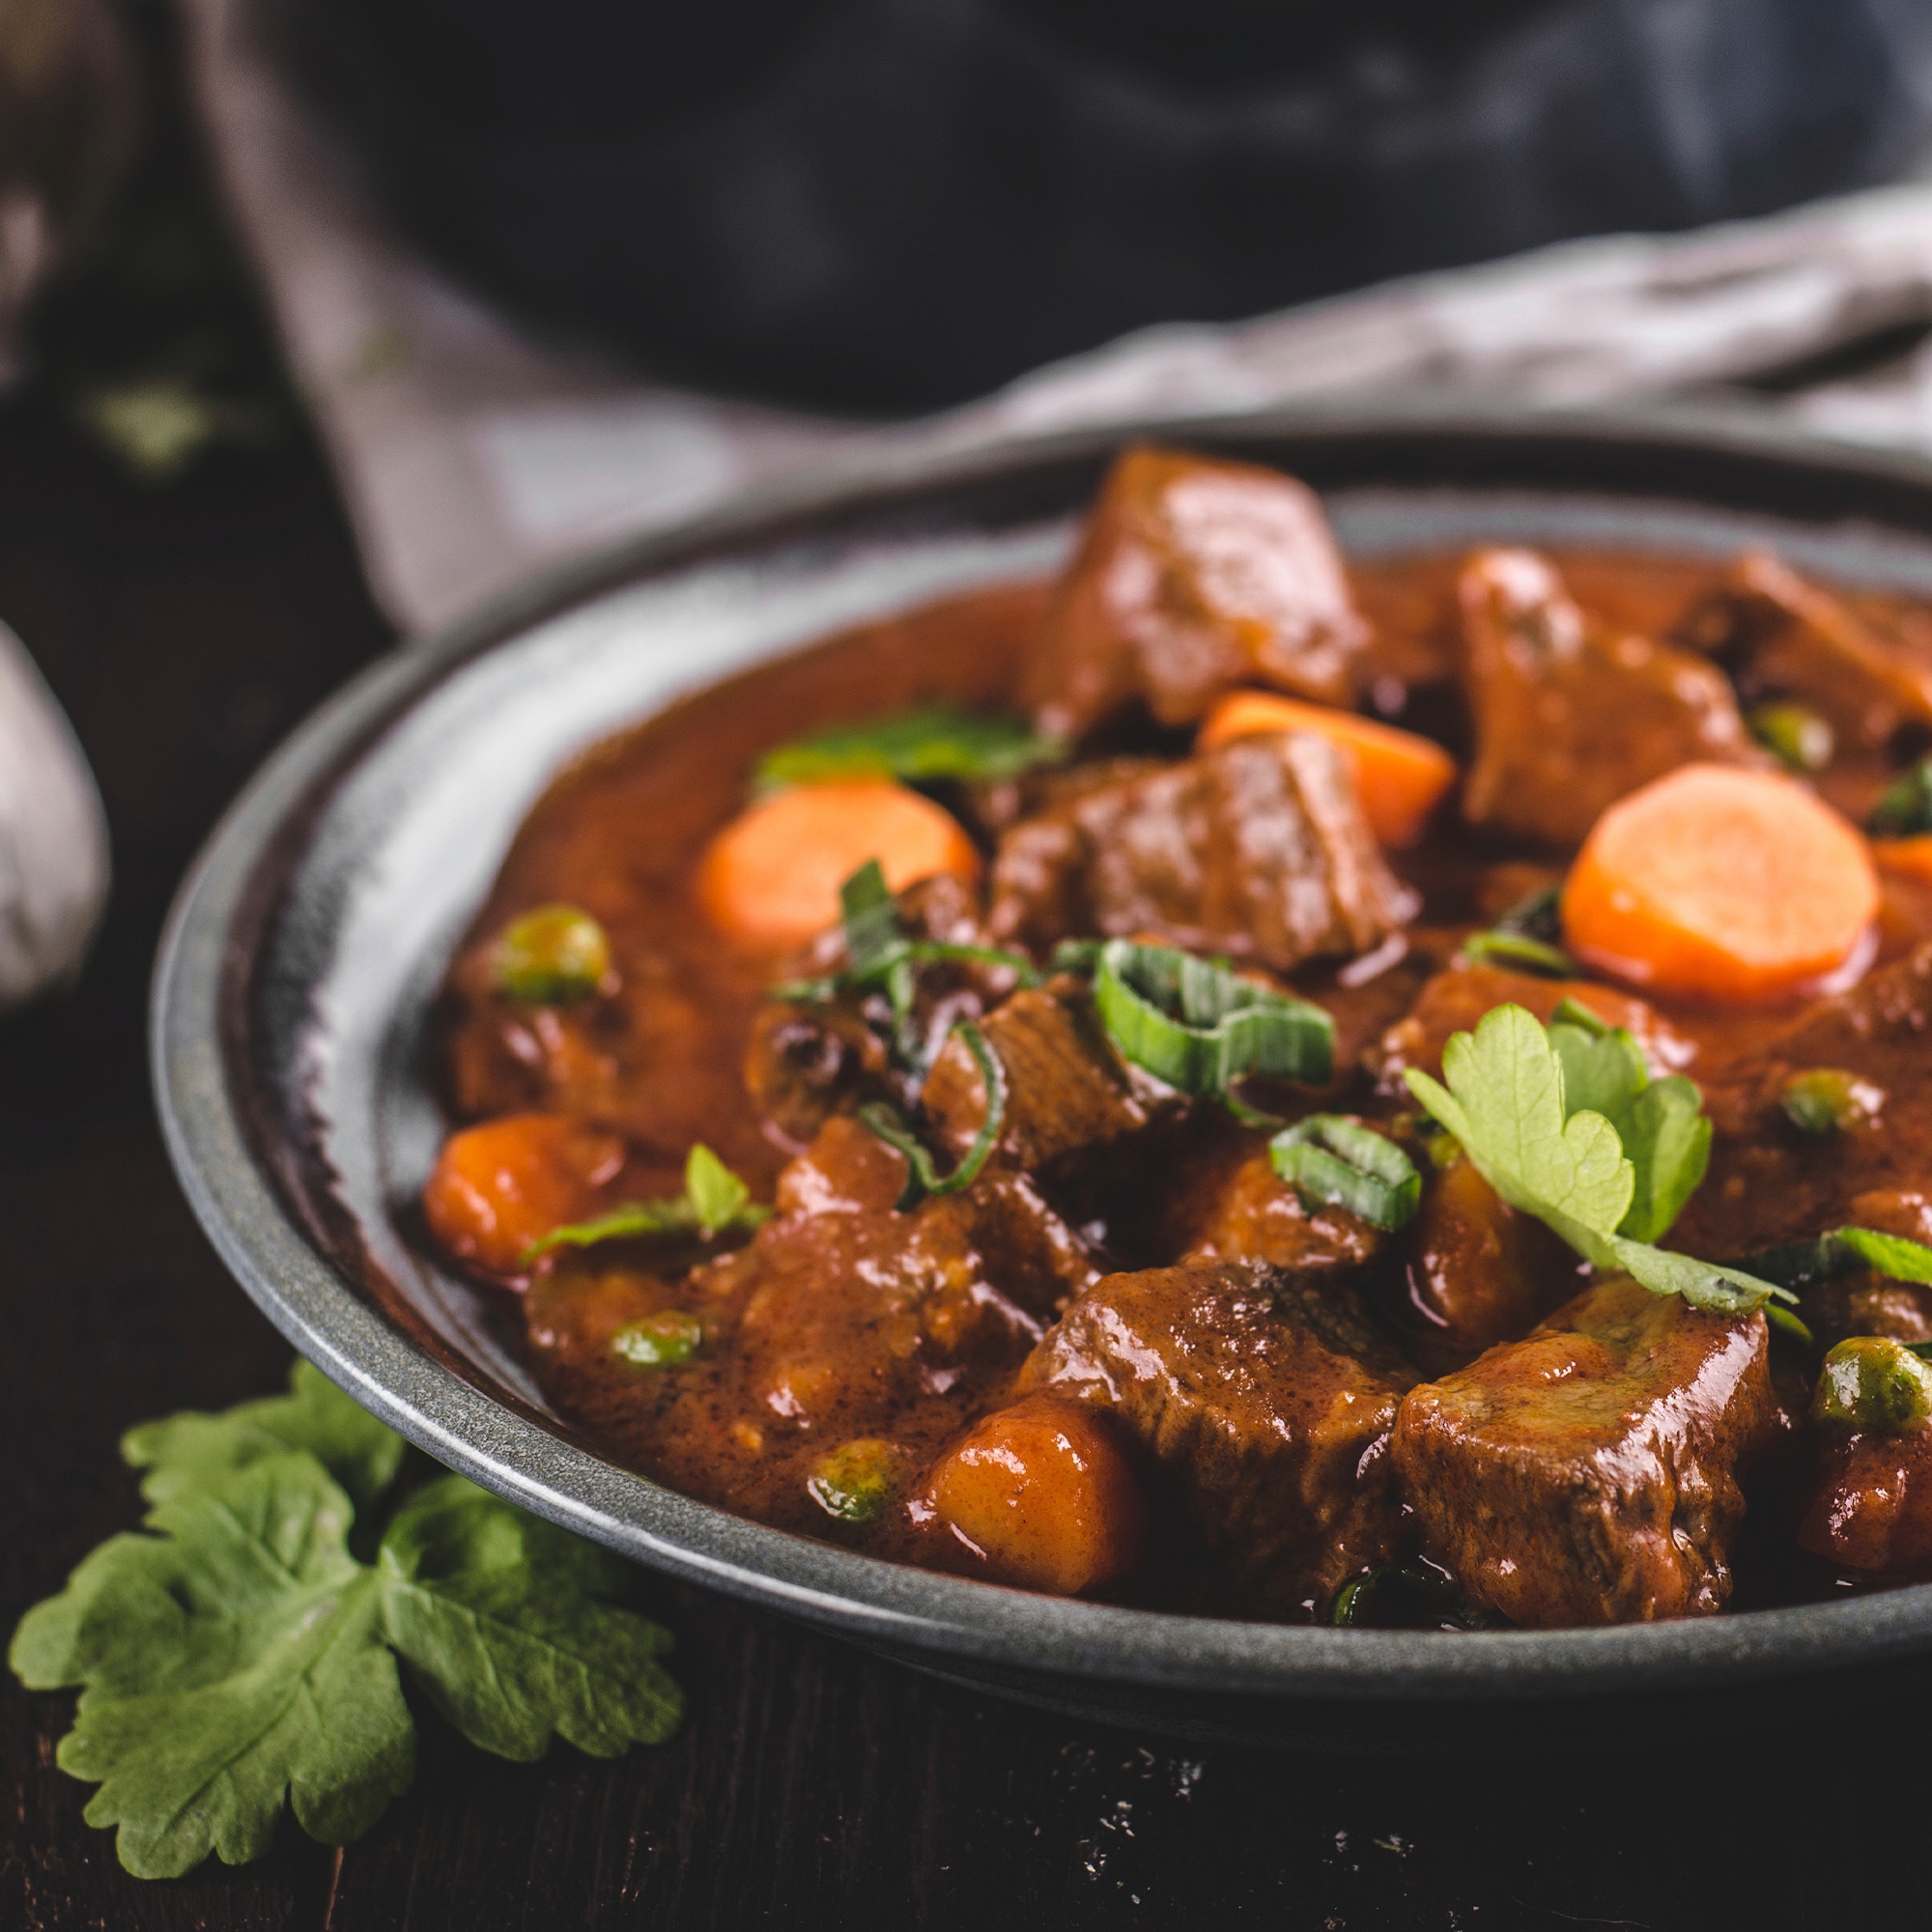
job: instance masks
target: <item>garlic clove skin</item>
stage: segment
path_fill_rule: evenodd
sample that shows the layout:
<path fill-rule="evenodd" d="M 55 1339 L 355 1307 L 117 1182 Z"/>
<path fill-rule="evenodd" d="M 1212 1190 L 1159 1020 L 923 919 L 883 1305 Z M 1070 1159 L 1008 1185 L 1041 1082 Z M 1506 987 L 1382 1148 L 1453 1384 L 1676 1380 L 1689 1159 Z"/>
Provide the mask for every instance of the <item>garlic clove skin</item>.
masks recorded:
<path fill-rule="evenodd" d="M 110 869 L 106 820 L 95 781 L 71 727 L 27 651 L 11 630 L 0 624 L 0 1011 L 18 1007 L 51 986 L 71 981 L 78 973 L 108 898 Z"/>

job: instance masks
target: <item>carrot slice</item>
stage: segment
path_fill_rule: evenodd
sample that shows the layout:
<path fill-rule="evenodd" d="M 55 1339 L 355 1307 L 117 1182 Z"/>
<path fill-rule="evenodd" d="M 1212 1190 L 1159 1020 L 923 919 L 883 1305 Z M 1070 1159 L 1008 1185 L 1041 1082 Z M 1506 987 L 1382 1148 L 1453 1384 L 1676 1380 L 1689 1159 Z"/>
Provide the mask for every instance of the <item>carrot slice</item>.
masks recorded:
<path fill-rule="evenodd" d="M 778 950 L 801 943 L 838 923 L 840 912 L 838 890 L 843 880 L 875 857 L 893 892 L 939 872 L 977 877 L 980 861 L 977 850 L 958 822 L 932 801 L 895 782 L 867 780 L 794 786 L 752 805 L 714 836 L 698 866 L 696 893 L 707 915 L 720 929 L 750 946 Z"/>
<path fill-rule="evenodd" d="M 449 1254 L 499 1274 L 516 1273 L 529 1245 L 555 1228 L 589 1217 L 601 1204 L 599 1191 L 623 1166 L 625 1151 L 622 1140 L 561 1116 L 520 1113 L 459 1131 L 446 1142 L 423 1191 L 423 1208 L 432 1235 Z"/>
<path fill-rule="evenodd" d="M 1259 692 L 1237 691 L 1220 698 L 1201 729 L 1196 748 L 1204 752 L 1238 737 L 1300 730 L 1316 731 L 1350 750 L 1355 756 L 1358 789 L 1364 812 L 1378 841 L 1389 848 L 1411 844 L 1456 776 L 1457 766 L 1447 753 L 1429 739 L 1344 711 Z"/>
<path fill-rule="evenodd" d="M 1811 987 L 1856 961 L 1867 947 L 1880 901 L 1878 883 L 1867 843 L 1847 822 L 1798 783 L 1767 772 L 1691 763 L 1619 800 L 1599 817 L 1565 884 L 1560 907 L 1569 949 L 1595 966 L 1643 987 L 1743 1004 L 1766 1002 Z"/>
<path fill-rule="evenodd" d="M 1872 840 L 1872 855 L 1880 868 L 1932 886 L 1932 835 L 1919 835 L 1909 838 Z"/>

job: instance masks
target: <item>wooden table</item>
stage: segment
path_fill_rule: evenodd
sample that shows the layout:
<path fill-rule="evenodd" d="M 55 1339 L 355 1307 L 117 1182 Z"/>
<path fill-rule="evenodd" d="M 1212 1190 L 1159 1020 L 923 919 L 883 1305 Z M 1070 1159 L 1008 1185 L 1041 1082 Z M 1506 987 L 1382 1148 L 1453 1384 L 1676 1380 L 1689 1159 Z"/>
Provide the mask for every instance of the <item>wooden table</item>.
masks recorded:
<path fill-rule="evenodd" d="M 1924 1770 L 1892 1776 L 1861 1731 L 1909 1745 L 1923 1702 L 1859 1710 L 1842 1732 L 1792 1732 L 1789 1755 L 1677 1733 L 1641 1749 L 1600 1750 L 1586 1735 L 1558 1761 L 1453 1763 L 1357 1760 L 1192 1747 L 1089 1727 L 957 1691 L 698 1590 L 657 1586 L 693 1710 L 675 1743 L 606 1765 L 560 1747 L 538 1766 L 508 1766 L 465 1747 L 424 1711 L 416 1788 L 348 1852 L 314 1846 L 290 1824 L 263 1865 L 145 1885 L 120 1871 L 110 1838 L 81 1822 L 87 1791 L 52 1767 L 71 1699 L 0 1691 L 0 1927 L 445 1928 L 849 1926 L 1264 1926 L 1288 1928 L 1845 1927 L 1925 1922 Z M 114 1445 L 130 1423 L 185 1406 L 218 1406 L 279 1384 L 287 1350 L 215 1262 L 175 1187 L 153 1119 L 143 1049 L 146 980 L 163 911 L 185 864 L 234 788 L 301 715 L 389 639 L 366 594 L 325 469 L 298 428 L 269 454 L 219 454 L 165 488 L 128 482 L 65 424 L 51 379 L 0 411 L 0 611 L 37 653 L 94 760 L 112 820 L 118 884 L 108 923 L 78 993 L 0 1028 L 0 1616 L 9 1625 L 99 1539 L 136 1521 L 136 1496 Z M 166 127 L 153 173 L 192 180 L 186 151 Z M 79 297 L 72 327 L 108 329 Z M 1885 1902 L 1915 1894 L 1919 1908 L 1892 1920 Z"/>

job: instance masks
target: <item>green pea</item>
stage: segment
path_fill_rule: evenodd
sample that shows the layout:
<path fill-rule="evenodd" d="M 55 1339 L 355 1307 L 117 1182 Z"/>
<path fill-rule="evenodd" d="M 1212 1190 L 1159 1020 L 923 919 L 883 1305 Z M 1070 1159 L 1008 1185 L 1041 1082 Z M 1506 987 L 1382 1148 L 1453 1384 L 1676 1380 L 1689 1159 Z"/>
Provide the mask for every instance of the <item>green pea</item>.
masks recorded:
<path fill-rule="evenodd" d="M 1793 1075 L 1783 1086 L 1779 1101 L 1788 1120 L 1802 1132 L 1821 1139 L 1874 1118 L 1885 1100 L 1883 1091 L 1844 1069 L 1815 1068 Z"/>
<path fill-rule="evenodd" d="M 494 962 L 497 986 L 509 998 L 525 1004 L 550 1006 L 575 1002 L 595 992 L 611 970 L 611 949 L 603 927 L 592 916 L 571 905 L 554 904 L 531 911 L 509 923 L 498 939 Z"/>
<path fill-rule="evenodd" d="M 689 1361 L 702 1346 L 703 1334 L 698 1319 L 684 1311 L 672 1309 L 659 1311 L 627 1324 L 616 1332 L 611 1343 L 611 1352 L 627 1363 L 639 1368 L 675 1367 Z"/>
<path fill-rule="evenodd" d="M 860 1438 L 843 1443 L 820 1461 L 806 1483 L 808 1492 L 816 1504 L 838 1521 L 855 1525 L 873 1522 L 884 1513 L 897 1480 L 899 1456 L 892 1443 L 876 1438 Z"/>
<path fill-rule="evenodd" d="M 1804 706 L 1786 702 L 1772 702 L 1755 707 L 1748 715 L 1748 726 L 1760 744 L 1773 753 L 1789 771 L 1801 774 L 1817 773 L 1831 764 L 1835 749 L 1834 733 L 1827 719 Z"/>
<path fill-rule="evenodd" d="M 1813 1420 L 1846 1428 L 1895 1432 L 1922 1427 L 1932 1415 L 1932 1368 L 1903 1344 L 1884 1337 L 1855 1337 L 1838 1344 L 1826 1356 L 1813 1398 Z"/>

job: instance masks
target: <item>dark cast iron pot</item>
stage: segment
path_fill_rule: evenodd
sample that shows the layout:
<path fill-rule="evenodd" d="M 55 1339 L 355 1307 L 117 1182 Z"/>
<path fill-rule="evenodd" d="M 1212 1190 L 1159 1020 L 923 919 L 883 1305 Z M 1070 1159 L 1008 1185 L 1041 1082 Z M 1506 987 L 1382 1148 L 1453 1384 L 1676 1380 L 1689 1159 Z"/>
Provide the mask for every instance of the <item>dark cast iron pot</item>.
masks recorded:
<path fill-rule="evenodd" d="M 1932 1676 L 1932 1585 L 1794 1608 L 1614 1629 L 1463 1634 L 1308 1629 L 1166 1615 L 1043 1597 L 891 1565 L 730 1516 L 614 1465 L 545 1403 L 484 1292 L 443 1271 L 412 1231 L 412 1208 L 443 1129 L 426 1069 L 425 1036 L 440 977 L 526 810 L 564 759 L 687 689 L 831 631 L 957 588 L 1053 569 L 1122 433 L 1108 431 L 952 456 L 899 454 L 781 491 L 546 579 L 469 622 L 372 667 L 301 726 L 235 803 L 182 888 L 156 969 L 151 1043 L 160 1115 L 181 1181 L 224 1262 L 291 1342 L 353 1395 L 439 1460 L 539 1514 L 649 1565 L 760 1603 L 935 1673 L 1064 1710 L 1199 1737 L 1382 1746 L 1582 1740 L 1696 1711 L 1707 1728 L 1789 1717 L 1794 1694 Z M 1144 434 L 1283 466 L 1323 491 L 1345 548 L 1360 556 L 1507 541 L 1560 542 L 1721 558 L 1757 540 L 1833 581 L 1932 596 L 1932 464 L 1821 445 L 1734 419 L 1558 416 L 1420 406 L 1143 425 Z"/>

